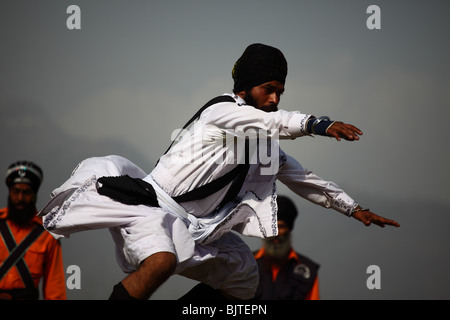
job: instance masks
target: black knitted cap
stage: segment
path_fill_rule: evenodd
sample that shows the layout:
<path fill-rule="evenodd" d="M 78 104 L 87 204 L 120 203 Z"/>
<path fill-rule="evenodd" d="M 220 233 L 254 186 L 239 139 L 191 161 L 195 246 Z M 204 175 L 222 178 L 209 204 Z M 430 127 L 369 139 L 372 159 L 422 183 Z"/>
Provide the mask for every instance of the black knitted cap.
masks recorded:
<path fill-rule="evenodd" d="M 234 81 L 234 91 L 237 92 L 245 90 L 264 83 L 276 80 L 283 84 L 285 84 L 287 73 L 287 62 L 283 54 L 279 49 L 267 45 L 256 43 L 247 47 L 243 54 L 235 63 L 232 72 L 232 77 Z"/>

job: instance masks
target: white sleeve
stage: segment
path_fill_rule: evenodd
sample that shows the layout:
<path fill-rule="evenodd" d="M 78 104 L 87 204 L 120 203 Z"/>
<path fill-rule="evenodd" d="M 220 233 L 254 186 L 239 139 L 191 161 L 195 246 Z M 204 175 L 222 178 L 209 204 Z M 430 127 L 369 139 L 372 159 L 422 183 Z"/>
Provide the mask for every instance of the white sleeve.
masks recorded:
<path fill-rule="evenodd" d="M 275 112 L 265 112 L 248 105 L 238 105 L 235 103 L 219 103 L 207 109 L 203 114 L 201 118 L 206 124 L 210 123 L 219 128 L 225 130 L 245 131 L 250 130 L 264 130 L 268 132 L 271 130 L 277 130 L 280 139 L 294 139 L 301 136 L 308 135 L 306 128 L 306 122 L 310 115 L 300 113 L 299 111 L 290 112 L 285 110 L 279 110 Z"/>
<path fill-rule="evenodd" d="M 356 204 L 356 202 L 348 195 L 334 182 L 324 180 L 310 171 L 304 169 L 298 161 L 286 154 L 287 160 L 278 173 L 278 180 L 287 186 L 287 187 L 298 195 L 314 203 L 322 206 L 326 208 L 332 208 L 344 214 L 349 215 Z"/>

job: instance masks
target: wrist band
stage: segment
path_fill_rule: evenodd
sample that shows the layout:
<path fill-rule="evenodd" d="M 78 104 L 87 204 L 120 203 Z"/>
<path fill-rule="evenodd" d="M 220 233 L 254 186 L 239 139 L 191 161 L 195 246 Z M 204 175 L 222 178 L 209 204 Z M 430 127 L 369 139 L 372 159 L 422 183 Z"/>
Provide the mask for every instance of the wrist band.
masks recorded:
<path fill-rule="evenodd" d="M 307 131 L 310 133 L 317 135 L 323 135 L 323 136 L 327 135 L 327 132 L 328 128 L 336 121 L 331 121 L 329 117 L 327 116 L 321 116 L 323 117 L 315 118 L 311 118 L 308 120 L 307 127 Z"/>

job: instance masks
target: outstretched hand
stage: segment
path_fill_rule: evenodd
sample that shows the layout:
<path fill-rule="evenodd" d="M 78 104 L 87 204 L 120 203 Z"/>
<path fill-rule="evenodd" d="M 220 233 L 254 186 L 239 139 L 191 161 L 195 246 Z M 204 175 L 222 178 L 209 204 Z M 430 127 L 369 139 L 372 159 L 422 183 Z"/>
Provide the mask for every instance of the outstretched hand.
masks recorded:
<path fill-rule="evenodd" d="M 364 225 L 369 226 L 373 223 L 381 227 L 385 227 L 385 225 L 390 225 L 395 227 L 399 227 L 400 225 L 399 223 L 393 220 L 387 219 L 383 217 L 379 216 L 374 213 L 370 211 L 356 211 L 353 215 L 354 218 L 362 222 Z"/>
<path fill-rule="evenodd" d="M 331 137 L 332 137 L 336 138 L 339 142 L 342 138 L 346 140 L 351 141 L 359 140 L 359 135 L 362 135 L 363 133 L 360 129 L 352 125 L 343 123 L 343 122 L 336 121 L 328 128 L 326 133 Z"/>

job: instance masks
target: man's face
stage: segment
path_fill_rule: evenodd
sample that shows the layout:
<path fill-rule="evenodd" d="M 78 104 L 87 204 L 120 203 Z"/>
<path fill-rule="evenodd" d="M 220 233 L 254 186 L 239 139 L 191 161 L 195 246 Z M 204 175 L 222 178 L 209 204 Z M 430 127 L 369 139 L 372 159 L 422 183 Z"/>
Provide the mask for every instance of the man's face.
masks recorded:
<path fill-rule="evenodd" d="M 283 94 L 285 89 L 283 84 L 278 81 L 271 81 L 260 85 L 253 87 L 250 91 L 246 92 L 244 97 L 243 97 L 247 104 L 251 105 L 256 108 L 266 112 L 273 112 L 278 110 L 278 103 L 279 105 L 281 95 Z"/>
<path fill-rule="evenodd" d="M 266 250 L 266 254 L 271 257 L 277 259 L 281 259 L 286 258 L 289 254 L 291 250 L 291 232 L 286 222 L 279 220 L 278 223 L 278 235 L 274 237 L 264 239 L 263 242 Z"/>
<path fill-rule="evenodd" d="M 18 183 L 13 185 L 9 188 L 8 209 L 9 207 L 9 218 L 17 223 L 22 225 L 28 222 L 32 219 L 35 214 L 36 195 L 30 185 L 22 183 Z"/>

